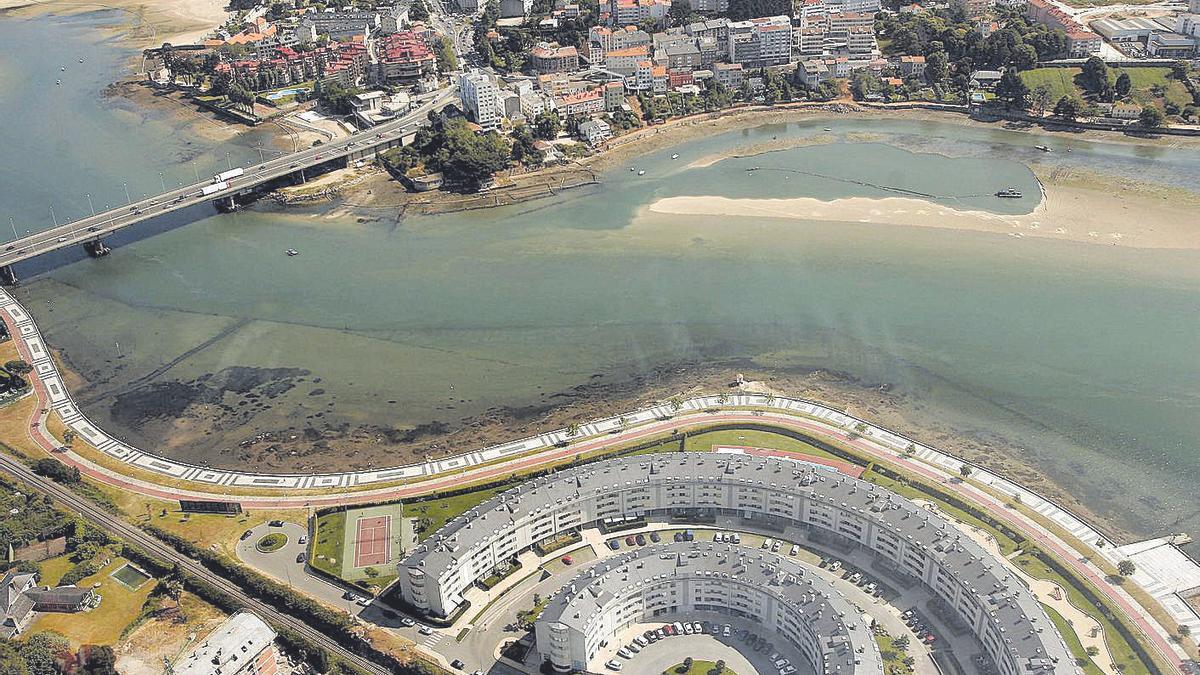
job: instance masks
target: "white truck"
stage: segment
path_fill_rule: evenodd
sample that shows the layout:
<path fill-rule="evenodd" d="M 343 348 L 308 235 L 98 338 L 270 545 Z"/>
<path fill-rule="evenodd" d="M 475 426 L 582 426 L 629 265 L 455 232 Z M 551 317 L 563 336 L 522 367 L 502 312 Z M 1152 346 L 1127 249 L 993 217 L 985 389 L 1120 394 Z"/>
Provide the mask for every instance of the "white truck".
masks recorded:
<path fill-rule="evenodd" d="M 228 182 L 221 181 L 210 185 L 202 187 L 202 196 L 208 196 L 229 188 Z"/>
<path fill-rule="evenodd" d="M 244 169 L 240 167 L 226 171 L 213 176 L 213 184 L 223 183 L 240 176 L 244 174 Z"/>

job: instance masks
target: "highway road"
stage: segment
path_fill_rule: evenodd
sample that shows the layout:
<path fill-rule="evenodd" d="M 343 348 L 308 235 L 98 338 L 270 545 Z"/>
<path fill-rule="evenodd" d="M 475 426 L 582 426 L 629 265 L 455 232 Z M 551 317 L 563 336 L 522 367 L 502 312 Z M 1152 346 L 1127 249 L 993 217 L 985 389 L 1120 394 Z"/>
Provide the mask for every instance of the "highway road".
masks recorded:
<path fill-rule="evenodd" d="M 234 598 L 248 609 L 278 625 L 285 627 L 328 651 L 332 655 L 375 675 L 389 675 L 389 670 L 365 658 L 350 652 L 329 636 L 309 626 L 301 619 L 286 614 L 246 594 L 239 586 L 212 572 L 199 563 L 181 554 L 171 547 L 67 488 L 37 474 L 20 461 L 6 454 L 0 454 L 0 470 L 13 476 L 39 492 L 50 495 L 59 507 L 79 514 L 93 525 L 117 538 L 135 545 L 164 561 L 177 564 L 190 575 L 209 584 Z"/>
<path fill-rule="evenodd" d="M 42 231 L 8 243 L 0 253 L 0 266 L 7 266 L 54 250 L 95 240 L 124 227 L 173 211 L 231 196 L 270 180 L 368 149 L 377 144 L 395 141 L 425 122 L 429 111 L 445 104 L 457 95 L 457 86 L 451 86 L 436 93 L 404 116 L 378 125 L 374 128 L 245 168 L 245 173 L 228 181 L 229 187 L 213 194 L 203 194 L 202 190 L 213 184 L 212 178 L 89 216 Z"/>

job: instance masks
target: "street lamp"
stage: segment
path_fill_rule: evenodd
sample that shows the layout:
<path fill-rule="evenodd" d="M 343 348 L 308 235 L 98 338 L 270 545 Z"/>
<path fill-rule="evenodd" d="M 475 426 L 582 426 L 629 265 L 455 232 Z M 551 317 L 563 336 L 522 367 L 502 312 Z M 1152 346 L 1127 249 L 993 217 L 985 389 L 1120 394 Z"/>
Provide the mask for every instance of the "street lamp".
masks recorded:
<path fill-rule="evenodd" d="M 229 170 L 232 170 L 232 166 L 229 152 L 226 152 L 225 154 L 227 161 L 227 165 Z"/>
<path fill-rule="evenodd" d="M 12 228 L 14 235 L 14 240 L 19 239 L 19 236 L 16 229 L 15 224 L 14 218 L 10 215 L 10 225 Z"/>
<path fill-rule="evenodd" d="M 92 216 L 95 216 L 96 214 L 90 193 L 84 193 L 88 201 Z"/>
<path fill-rule="evenodd" d="M 254 147 L 259 151 L 260 155 L 260 164 L 265 164 L 265 158 L 263 149 L 260 144 Z"/>
<path fill-rule="evenodd" d="M 51 203 L 49 207 L 50 213 L 56 229 L 58 225 L 56 217 Z"/>
<path fill-rule="evenodd" d="M 165 185 L 165 179 L 163 171 L 159 171 L 158 174 L 160 178 L 160 182 L 163 194 L 167 192 Z"/>
<path fill-rule="evenodd" d="M 122 186 L 126 195 L 127 199 L 127 204 L 131 203 L 132 201 L 128 190 L 127 183 L 122 183 Z"/>

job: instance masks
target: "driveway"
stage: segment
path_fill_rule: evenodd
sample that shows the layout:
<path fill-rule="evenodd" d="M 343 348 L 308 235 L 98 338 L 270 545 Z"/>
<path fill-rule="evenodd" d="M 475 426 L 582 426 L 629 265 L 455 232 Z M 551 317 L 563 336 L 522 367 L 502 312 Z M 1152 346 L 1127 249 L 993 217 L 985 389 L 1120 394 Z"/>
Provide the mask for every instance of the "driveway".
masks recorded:
<path fill-rule="evenodd" d="M 364 609 L 352 600 L 343 599 L 344 590 L 339 586 L 311 572 L 304 562 L 297 562 L 297 557 L 306 553 L 306 544 L 301 544 L 300 539 L 308 534 L 306 526 L 286 521 L 281 527 L 273 527 L 265 523 L 250 529 L 252 535 L 239 541 L 235 549 L 238 558 L 250 567 L 326 604 L 356 616 Z M 264 554 L 256 548 L 256 543 L 264 536 L 271 533 L 282 533 L 289 539 L 281 549 Z"/>

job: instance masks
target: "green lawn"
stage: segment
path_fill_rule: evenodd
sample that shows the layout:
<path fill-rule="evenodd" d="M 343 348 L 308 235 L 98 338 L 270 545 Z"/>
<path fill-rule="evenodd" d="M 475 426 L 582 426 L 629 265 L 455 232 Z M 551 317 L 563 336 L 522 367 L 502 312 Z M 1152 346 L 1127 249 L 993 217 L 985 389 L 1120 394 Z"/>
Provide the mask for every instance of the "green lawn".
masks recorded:
<path fill-rule="evenodd" d="M 315 568 L 337 578 L 341 578 L 343 569 L 342 551 L 345 534 L 345 511 L 337 511 L 320 516 L 316 520 L 316 529 L 310 555 L 309 564 Z"/>
<path fill-rule="evenodd" d="M 507 489 L 507 486 L 480 490 L 444 498 L 418 502 L 404 503 L 403 508 L 403 516 L 429 520 L 427 527 L 418 534 L 418 540 L 422 540 L 429 536 L 451 519 Z"/>
<path fill-rule="evenodd" d="M 1191 96 L 1182 82 L 1169 77 L 1170 69 L 1165 67 L 1143 67 L 1139 68 L 1113 69 L 1112 74 L 1113 82 L 1122 73 L 1128 73 L 1132 87 L 1129 98 L 1132 102 L 1142 105 L 1156 104 L 1161 108 L 1166 101 L 1173 102 L 1181 108 L 1191 103 Z M 1022 79 L 1031 90 L 1043 84 L 1050 88 L 1052 104 L 1064 95 L 1084 98 L 1084 92 L 1076 85 L 1074 78 L 1081 73 L 1081 68 L 1039 68 L 1019 73 Z M 1165 97 L 1156 97 L 1151 89 L 1157 86 L 1165 87 Z"/>
<path fill-rule="evenodd" d="M 884 672 L 894 675 L 909 675 L 913 674 L 913 669 L 904 662 L 908 656 L 907 648 L 895 644 L 895 638 L 885 633 L 881 635 L 877 634 L 875 638 L 884 662 Z"/>
<path fill-rule="evenodd" d="M 1095 664 L 1087 654 L 1073 628 L 1062 615 L 1048 605 L 1043 604 L 1044 609 L 1064 639 L 1077 664 L 1081 666 L 1085 675 L 1103 675 L 1103 671 Z"/>
<path fill-rule="evenodd" d="M 81 580 L 77 585 L 82 588 L 99 584 L 95 591 L 103 597 L 99 607 L 83 613 L 40 613 L 28 629 L 29 633 L 49 630 L 61 633 L 75 646 L 84 644 L 113 645 L 117 642 L 126 626 L 138 616 L 146 599 L 155 586 L 153 581 L 143 584 L 135 591 L 129 589 L 109 576 L 127 562 L 124 558 L 114 557 L 111 562 L 96 574 Z"/>
<path fill-rule="evenodd" d="M 694 660 L 690 669 L 685 669 L 682 662 L 667 670 L 663 671 L 662 675 L 708 675 L 709 672 L 715 670 L 716 663 L 711 661 Z M 727 667 L 722 670 L 723 675 L 736 675 L 736 673 Z"/>
<path fill-rule="evenodd" d="M 256 544 L 256 548 L 260 551 L 266 553 L 277 551 L 287 544 L 288 539 L 286 535 L 277 532 L 264 535 Z"/>

